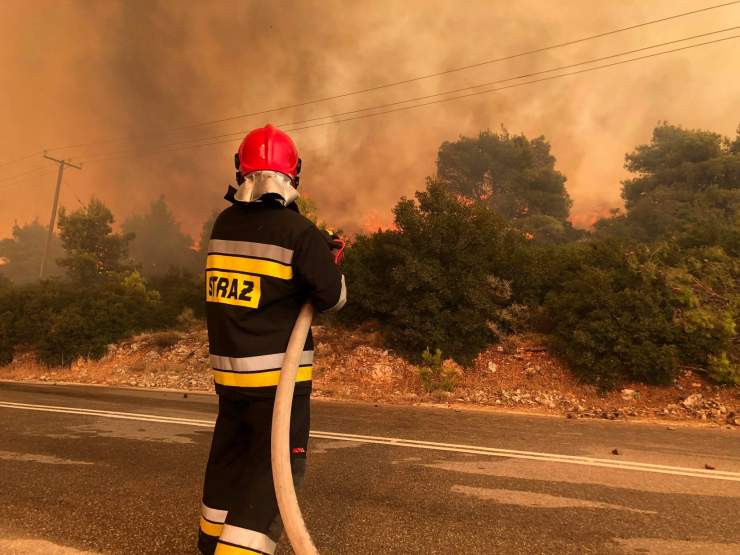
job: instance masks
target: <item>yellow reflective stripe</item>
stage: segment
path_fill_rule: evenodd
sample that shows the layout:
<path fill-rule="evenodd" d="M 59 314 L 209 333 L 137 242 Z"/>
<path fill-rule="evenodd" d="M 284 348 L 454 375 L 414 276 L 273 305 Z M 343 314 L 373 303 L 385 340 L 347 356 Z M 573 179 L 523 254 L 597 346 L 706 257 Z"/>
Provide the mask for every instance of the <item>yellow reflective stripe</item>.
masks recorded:
<path fill-rule="evenodd" d="M 263 555 L 259 552 L 246 548 L 224 544 L 222 543 L 218 543 L 214 555 Z"/>
<path fill-rule="evenodd" d="M 225 372 L 213 369 L 213 373 L 215 382 L 220 385 L 242 387 L 257 387 L 276 386 L 279 381 L 281 371 L 279 370 L 265 372 L 247 373 L 241 373 Z M 299 367 L 296 380 L 297 382 L 308 381 L 312 379 L 312 366 Z"/>
<path fill-rule="evenodd" d="M 210 522 L 202 517 L 200 519 L 200 529 L 204 534 L 215 537 L 219 537 L 222 531 L 224 525 Z"/>
<path fill-rule="evenodd" d="M 286 280 L 292 279 L 293 275 L 292 267 L 272 261 L 244 257 L 240 257 L 212 254 L 207 256 L 207 268 L 211 269 L 230 270 L 268 276 Z"/>

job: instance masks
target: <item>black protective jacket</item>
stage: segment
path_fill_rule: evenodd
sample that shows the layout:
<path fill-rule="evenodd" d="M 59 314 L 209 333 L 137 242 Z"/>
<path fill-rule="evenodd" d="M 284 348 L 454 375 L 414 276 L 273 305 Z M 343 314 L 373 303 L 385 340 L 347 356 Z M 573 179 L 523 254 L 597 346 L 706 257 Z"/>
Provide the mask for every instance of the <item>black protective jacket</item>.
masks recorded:
<path fill-rule="evenodd" d="M 275 393 L 285 352 L 292 329 L 303 303 L 310 299 L 318 311 L 339 310 L 347 300 L 344 277 L 334 262 L 326 236 L 308 219 L 276 202 L 234 203 L 219 215 L 214 225 L 209 244 L 206 268 L 206 301 L 210 356 L 217 391 L 220 395 L 273 397 Z M 310 394 L 313 360 L 313 339 L 309 332 L 297 376 L 296 395 Z"/>

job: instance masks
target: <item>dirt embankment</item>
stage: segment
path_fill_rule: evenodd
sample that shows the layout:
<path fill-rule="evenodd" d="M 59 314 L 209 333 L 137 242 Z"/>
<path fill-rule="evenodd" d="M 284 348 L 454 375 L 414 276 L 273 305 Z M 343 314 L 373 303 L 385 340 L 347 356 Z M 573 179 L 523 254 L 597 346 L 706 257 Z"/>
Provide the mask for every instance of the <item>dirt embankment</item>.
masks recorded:
<path fill-rule="evenodd" d="M 432 403 L 486 407 L 565 415 L 570 418 L 653 418 L 710 422 L 733 427 L 740 426 L 740 387 L 716 387 L 690 371 L 684 372 L 673 386 L 659 387 L 634 384 L 606 394 L 600 394 L 595 387 L 578 383 L 562 364 L 533 338 L 514 338 L 499 346 L 493 346 L 479 356 L 471 368 L 463 369 L 450 360 L 443 365 L 457 375 L 457 384 L 453 391 L 426 392 L 419 375 L 419 368 L 384 348 L 377 332 L 329 327 L 315 326 L 316 358 L 314 369 L 314 396 L 318 397 L 404 404 Z M 51 368 L 40 366 L 30 354 L 21 355 L 11 364 L 0 369 L 0 379 L 87 383 L 195 390 L 213 390 L 208 359 L 208 345 L 205 330 L 197 328 L 187 331 L 172 331 L 144 334 L 110 347 L 106 356 L 97 361 L 81 359 L 68 368 Z"/>

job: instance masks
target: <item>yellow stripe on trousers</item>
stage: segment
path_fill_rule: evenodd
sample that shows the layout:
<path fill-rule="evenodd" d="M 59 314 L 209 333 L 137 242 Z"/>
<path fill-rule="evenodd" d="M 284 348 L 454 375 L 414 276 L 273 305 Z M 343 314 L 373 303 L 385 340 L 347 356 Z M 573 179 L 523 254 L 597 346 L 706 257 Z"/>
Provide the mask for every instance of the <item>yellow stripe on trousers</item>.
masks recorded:
<path fill-rule="evenodd" d="M 280 370 L 250 373 L 241 373 L 225 372 L 214 369 L 213 372 L 215 382 L 219 385 L 241 387 L 258 387 L 277 386 L 280 376 Z M 299 367 L 296 379 L 296 382 L 310 381 L 312 378 L 312 366 Z"/>
<path fill-rule="evenodd" d="M 272 261 L 251 258 L 212 254 L 207 256 L 207 268 L 211 269 L 228 270 L 274 277 L 279 279 L 288 280 L 292 279 L 293 275 L 292 267 Z"/>
<path fill-rule="evenodd" d="M 200 520 L 200 530 L 205 534 L 209 536 L 218 537 L 220 536 L 223 529 L 224 524 L 218 524 L 210 522 L 201 517 Z"/>
<path fill-rule="evenodd" d="M 246 548 L 229 545 L 218 542 L 214 555 L 262 555 L 261 552 L 256 551 Z"/>

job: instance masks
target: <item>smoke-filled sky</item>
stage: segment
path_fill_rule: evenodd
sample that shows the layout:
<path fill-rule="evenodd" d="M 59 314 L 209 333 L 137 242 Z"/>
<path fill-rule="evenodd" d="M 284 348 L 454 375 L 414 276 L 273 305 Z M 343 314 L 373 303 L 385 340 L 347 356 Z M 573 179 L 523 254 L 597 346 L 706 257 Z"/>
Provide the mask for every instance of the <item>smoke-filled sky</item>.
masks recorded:
<path fill-rule="evenodd" d="M 44 148 L 50 155 L 84 162 L 82 171 L 66 170 L 60 203 L 72 209 L 93 194 L 111 206 L 119 222 L 163 193 L 186 231 L 197 237 L 201 224 L 212 211 L 226 206 L 222 196 L 233 177 L 233 156 L 240 138 L 215 138 L 194 149 L 187 140 L 244 131 L 268 122 L 282 124 L 372 106 L 560 66 L 740 24 L 740 4 L 554 50 L 403 85 L 269 114 L 171 131 L 193 124 L 344 93 L 525 51 L 707 6 L 722 0 L 641 0 L 409 1 L 403 2 L 283 1 L 3 0 L 0 10 L 0 237 L 9 235 L 13 222 L 48 221 L 57 167 L 40 156 Z M 504 126 L 511 132 L 547 137 L 574 202 L 572 220 L 582 226 L 618 205 L 624 153 L 649 140 L 652 129 L 659 120 L 734 135 L 740 119 L 740 39 L 725 42 L 607 69 L 371 118 L 293 132 L 304 162 L 302 190 L 317 202 L 322 218 L 349 231 L 391 223 L 391 209 L 400 198 L 424 187 L 424 177 L 432 173 L 440 142 Z M 677 45 L 740 34 L 738 30 Z M 88 145 L 58 151 L 53 148 L 81 144 Z"/>

